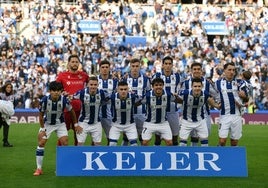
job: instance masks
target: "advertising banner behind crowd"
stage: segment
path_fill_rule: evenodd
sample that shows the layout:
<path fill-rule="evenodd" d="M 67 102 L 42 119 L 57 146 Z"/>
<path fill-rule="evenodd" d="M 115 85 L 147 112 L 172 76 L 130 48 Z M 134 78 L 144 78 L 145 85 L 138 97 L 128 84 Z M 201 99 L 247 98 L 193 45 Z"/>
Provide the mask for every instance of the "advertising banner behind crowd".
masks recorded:
<path fill-rule="evenodd" d="M 39 121 L 39 116 L 38 114 L 39 112 L 36 108 L 35 110 L 31 109 L 26 110 L 24 109 L 17 109 L 16 108 L 15 113 L 11 118 L 11 123 L 38 123 Z M 264 125 L 268 125 L 268 118 L 267 120 L 268 111 L 263 111 L 253 114 L 244 114 L 243 117 L 243 124 Z M 219 120 L 219 112 L 215 111 L 212 111 L 211 114 L 211 120 L 212 124 L 218 124 Z"/>
<path fill-rule="evenodd" d="M 66 147 L 57 147 L 56 172 L 56 176 L 208 176 L 241 177 L 247 177 L 248 175 L 246 156 L 246 149 L 243 147 L 170 147 L 164 146 L 157 147 L 153 146 L 149 147 L 136 146 L 138 147 L 124 146 L 111 147 L 105 146 L 96 147 L 84 146 L 68 146 Z"/>
<path fill-rule="evenodd" d="M 99 34 L 101 31 L 101 25 L 100 21 L 96 20 L 80 20 L 77 24 L 77 33 L 84 33 L 95 34 Z"/>
<path fill-rule="evenodd" d="M 202 22 L 202 26 L 204 30 L 207 35 L 229 35 L 229 33 L 226 23 L 223 21 L 214 21 L 212 22 Z"/>

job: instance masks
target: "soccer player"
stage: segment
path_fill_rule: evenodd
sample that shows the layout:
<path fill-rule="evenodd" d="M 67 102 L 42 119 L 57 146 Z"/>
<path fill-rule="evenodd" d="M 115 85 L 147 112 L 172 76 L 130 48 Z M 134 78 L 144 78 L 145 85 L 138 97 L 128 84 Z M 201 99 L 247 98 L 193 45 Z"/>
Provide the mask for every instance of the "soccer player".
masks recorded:
<path fill-rule="evenodd" d="M 78 91 L 85 88 L 89 80 L 89 77 L 86 72 L 82 71 L 79 70 L 80 62 L 79 57 L 76 55 L 70 55 L 68 59 L 68 70 L 64 72 L 59 73 L 58 77 L 57 77 L 56 81 L 60 82 L 63 86 L 63 88 L 65 95 L 71 96 L 77 92 Z M 68 112 L 66 111 L 65 110 L 64 115 L 65 123 L 68 131 L 69 130 L 71 129 L 75 132 L 74 124 Z M 72 105 L 76 115 L 77 119 L 79 118 L 81 107 L 81 101 L 78 99 L 75 99 L 71 100 L 71 105 Z M 74 145 L 77 145 L 77 140 L 76 135 L 74 132 Z M 60 142 L 58 142 L 58 145 L 60 145 Z"/>
<path fill-rule="evenodd" d="M 243 87 L 239 87 L 244 84 L 245 81 L 235 78 L 236 72 L 235 63 L 226 63 L 224 66 L 224 76 L 220 79 L 215 82 L 215 86 L 219 93 L 219 100 L 221 104 L 220 115 L 218 135 L 219 133 L 219 146 L 225 146 L 229 132 L 230 134 L 231 146 L 237 146 L 238 142 L 242 135 L 242 118 L 240 110 L 240 106 L 235 103 L 235 98 L 239 97 L 246 102 L 248 99 L 248 95 L 247 90 Z"/>
<path fill-rule="evenodd" d="M 142 100 L 141 103 L 146 105 L 147 114 L 147 118 L 145 122 L 144 123 L 144 127 L 142 133 L 143 144 L 144 146 L 148 146 L 153 133 L 158 133 L 160 136 L 165 142 L 167 146 L 169 146 L 173 145 L 172 142 L 172 132 L 170 127 L 167 121 L 166 120 L 166 116 L 167 112 L 169 112 L 172 105 L 176 100 L 176 99 L 170 92 L 166 92 L 164 88 L 164 80 L 161 78 L 154 78 L 152 81 L 151 86 L 152 84 L 152 90 L 147 92 L 145 96 Z"/>
<path fill-rule="evenodd" d="M 109 94 L 111 94 L 116 91 L 118 80 L 112 77 L 112 76 L 110 73 L 110 62 L 106 60 L 102 60 L 100 63 L 100 73 L 98 76 L 98 88 L 103 90 L 107 92 Z M 107 145 L 109 145 L 109 133 L 111 126 L 112 122 L 111 109 L 110 104 L 105 104 L 107 105 L 102 105 L 100 111 L 100 116 L 101 124 L 107 139 Z"/>
<path fill-rule="evenodd" d="M 38 135 L 38 146 L 36 150 L 36 160 L 37 168 L 33 175 L 36 176 L 43 174 L 42 167 L 44 155 L 44 149 L 47 141 L 53 132 L 56 132 L 59 140 L 62 146 L 68 146 L 68 132 L 66 127 L 64 123 L 64 118 L 63 114 L 64 110 L 68 111 L 73 122 L 75 126 L 78 126 L 76 116 L 71 104 L 66 96 L 61 95 L 62 91 L 62 84 L 58 82 L 54 81 L 49 84 L 49 95 L 43 97 L 40 103 L 39 114 L 39 119 L 40 127 Z"/>
<path fill-rule="evenodd" d="M 121 81 L 118 84 L 117 92 L 112 94 L 111 97 L 111 106 L 113 117 L 113 123 L 110 130 L 109 135 L 109 145 L 112 146 L 116 146 L 121 132 L 125 133 L 129 141 L 131 146 L 137 146 L 137 131 L 136 126 L 134 122 L 134 107 L 138 99 L 137 95 L 130 93 L 129 90 L 127 82 Z"/>
<path fill-rule="evenodd" d="M 173 94 L 177 94 L 178 92 L 181 81 L 181 77 L 180 77 L 179 73 L 177 73 L 173 72 L 173 58 L 169 56 L 167 56 L 163 58 L 162 63 L 162 72 L 159 72 L 154 75 L 153 78 L 162 78 L 164 81 L 164 88 L 167 93 Z M 176 103 L 171 103 L 171 105 L 167 112 L 167 120 L 171 128 L 172 132 L 172 139 L 173 145 L 178 145 L 179 124 L 179 118 L 178 107 Z M 160 145 L 161 143 L 161 139 L 160 137 L 157 133 L 156 136 L 155 145 Z"/>
<path fill-rule="evenodd" d="M 203 89 L 203 80 L 200 78 L 193 78 L 191 81 L 191 89 L 182 90 L 179 94 L 179 98 L 181 98 L 182 106 L 182 115 L 180 131 L 179 135 L 180 139 L 180 146 L 187 146 L 187 141 L 190 134 L 193 130 L 195 130 L 197 135 L 200 140 L 201 144 L 201 146 L 208 146 L 208 131 L 206 123 L 206 103 L 208 103 L 212 106 L 217 108 L 221 108 L 220 107 L 213 99 L 209 94 L 207 91 L 202 91 Z"/>
<path fill-rule="evenodd" d="M 150 90 L 150 82 L 149 78 L 145 75 L 141 74 L 140 70 L 141 68 L 141 64 L 139 59 L 135 58 L 132 58 L 130 62 L 130 73 L 122 79 L 129 84 L 128 85 L 128 86 L 131 92 L 134 93 L 140 97 L 144 96 L 146 92 Z M 140 142 L 142 142 L 141 133 L 143 129 L 143 124 L 146 118 L 145 119 L 146 108 L 145 110 L 145 105 L 134 106 L 134 119 L 138 133 L 139 138 Z M 123 140 L 123 144 L 121 145 L 128 145 L 128 141 L 126 135 L 124 134 Z"/>
<path fill-rule="evenodd" d="M 95 76 L 91 76 L 88 85 L 85 89 L 78 91 L 74 96 L 75 99 L 79 99 L 82 101 L 82 105 L 81 112 L 79 118 L 79 124 L 77 128 L 77 129 L 81 130 L 77 133 L 78 145 L 84 145 L 87 135 L 91 135 L 92 137 L 93 145 L 95 146 L 99 146 L 101 145 L 102 135 L 102 127 L 99 118 L 99 114 L 100 106 L 106 103 L 109 96 L 108 96 L 107 92 L 98 89 L 98 78 Z"/>
<path fill-rule="evenodd" d="M 202 80 L 202 86 L 203 86 L 202 90 L 207 92 L 208 93 L 215 99 L 217 98 L 218 94 L 214 86 L 214 83 L 210 80 L 206 79 L 203 75 L 202 66 L 202 64 L 195 62 L 191 64 L 191 77 L 183 82 L 182 81 L 181 90 L 189 89 L 187 90 L 191 89 L 192 83 L 192 79 L 199 78 Z M 209 135 L 211 131 L 211 123 L 210 108 L 208 104 L 206 104 L 206 112 L 205 114 L 207 122 L 206 120 L 206 122 L 208 130 Z M 194 146 L 198 146 L 198 144 L 199 140 L 195 130 L 193 130 L 190 135 L 191 135 L 191 145 Z"/>

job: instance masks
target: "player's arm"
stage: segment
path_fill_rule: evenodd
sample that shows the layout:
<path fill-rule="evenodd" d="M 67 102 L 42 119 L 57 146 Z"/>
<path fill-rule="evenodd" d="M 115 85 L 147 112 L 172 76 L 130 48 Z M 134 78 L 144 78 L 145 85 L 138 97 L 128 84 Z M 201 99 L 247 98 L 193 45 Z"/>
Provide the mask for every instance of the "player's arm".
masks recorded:
<path fill-rule="evenodd" d="M 71 116 L 72 121 L 74 122 L 75 132 L 78 134 L 82 133 L 83 129 L 81 126 L 79 126 L 76 116 L 75 112 L 72 108 L 69 112 Z"/>
<path fill-rule="evenodd" d="M 220 104 L 215 102 L 215 100 L 211 97 L 209 97 L 207 101 L 208 101 L 208 104 L 214 108 L 220 109 L 221 107 L 221 105 Z"/>
<path fill-rule="evenodd" d="M 172 97 L 171 100 L 172 101 L 176 103 L 178 103 L 182 104 L 183 101 L 182 98 L 180 98 L 177 94 L 173 94 L 172 92 L 171 97 Z"/>

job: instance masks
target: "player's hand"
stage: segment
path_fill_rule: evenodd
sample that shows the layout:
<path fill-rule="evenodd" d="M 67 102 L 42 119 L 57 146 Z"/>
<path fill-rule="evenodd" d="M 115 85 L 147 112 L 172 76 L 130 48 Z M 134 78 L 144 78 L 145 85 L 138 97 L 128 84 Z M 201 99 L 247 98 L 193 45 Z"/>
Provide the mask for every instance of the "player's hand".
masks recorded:
<path fill-rule="evenodd" d="M 83 128 L 78 125 L 78 126 L 75 127 L 75 130 L 76 134 L 81 134 L 83 130 Z"/>

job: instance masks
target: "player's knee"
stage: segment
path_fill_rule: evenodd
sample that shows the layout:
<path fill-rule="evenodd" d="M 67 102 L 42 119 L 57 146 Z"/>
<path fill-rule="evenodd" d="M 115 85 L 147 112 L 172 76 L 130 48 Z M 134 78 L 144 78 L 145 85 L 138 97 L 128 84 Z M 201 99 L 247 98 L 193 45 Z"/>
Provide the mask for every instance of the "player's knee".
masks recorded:
<path fill-rule="evenodd" d="M 143 146 L 148 146 L 149 144 L 149 140 L 143 140 L 142 143 Z"/>
<path fill-rule="evenodd" d="M 173 144 L 172 140 L 165 140 L 167 146 L 172 146 Z"/>

